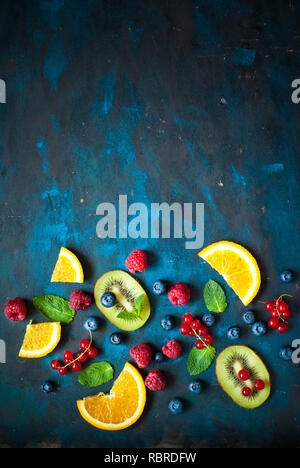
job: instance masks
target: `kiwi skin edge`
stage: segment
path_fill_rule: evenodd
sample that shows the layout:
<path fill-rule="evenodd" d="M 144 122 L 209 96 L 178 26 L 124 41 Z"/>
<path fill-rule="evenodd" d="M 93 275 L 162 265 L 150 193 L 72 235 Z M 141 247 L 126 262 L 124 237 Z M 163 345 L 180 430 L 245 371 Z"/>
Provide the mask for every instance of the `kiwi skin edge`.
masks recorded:
<path fill-rule="evenodd" d="M 270 375 L 264 363 L 257 353 L 247 346 L 241 345 L 237 345 L 233 346 L 229 346 L 222 351 L 217 358 L 216 365 L 216 373 L 217 379 L 221 387 L 232 399 L 235 403 L 244 408 L 249 409 L 253 409 L 258 407 L 264 403 L 268 399 L 271 390 Z M 257 365 L 256 368 L 258 378 L 262 378 L 265 383 L 265 389 L 256 393 L 257 398 L 254 399 L 253 396 L 245 397 L 241 394 L 241 388 L 234 388 L 233 382 L 226 386 L 226 382 L 224 375 L 220 375 L 220 371 L 225 373 L 224 367 L 225 369 L 224 363 L 220 364 L 224 357 L 224 353 L 228 353 L 228 357 L 230 357 L 230 352 L 235 353 L 244 353 L 248 359 L 255 360 Z"/>

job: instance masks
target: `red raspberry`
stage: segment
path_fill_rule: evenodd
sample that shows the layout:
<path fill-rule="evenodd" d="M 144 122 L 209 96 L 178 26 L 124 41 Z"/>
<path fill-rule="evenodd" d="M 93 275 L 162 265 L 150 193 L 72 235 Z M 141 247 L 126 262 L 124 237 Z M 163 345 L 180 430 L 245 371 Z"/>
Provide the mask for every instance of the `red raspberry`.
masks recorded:
<path fill-rule="evenodd" d="M 74 311 L 83 310 L 87 308 L 91 305 L 92 301 L 90 296 L 86 293 L 80 290 L 77 290 L 73 291 L 70 297 L 70 306 Z"/>
<path fill-rule="evenodd" d="M 180 343 L 173 339 L 169 341 L 168 342 L 165 346 L 162 347 L 162 351 L 167 357 L 172 358 L 177 358 L 181 355 L 182 349 Z"/>
<path fill-rule="evenodd" d="M 145 251 L 138 249 L 136 249 L 128 256 L 125 263 L 125 267 L 132 273 L 133 273 L 137 272 L 135 271 L 142 272 L 147 269 L 147 255 Z"/>
<path fill-rule="evenodd" d="M 17 297 L 17 298 L 10 300 L 5 304 L 4 309 L 4 313 L 7 319 L 8 319 L 15 322 L 21 321 L 25 319 L 27 314 L 27 308 L 25 302 L 21 299 Z"/>
<path fill-rule="evenodd" d="M 185 305 L 189 302 L 190 298 L 190 291 L 188 286 L 184 283 L 180 282 L 176 284 L 169 290 L 168 297 L 170 301 L 173 305 Z"/>
<path fill-rule="evenodd" d="M 165 377 L 162 372 L 161 372 L 157 370 L 151 370 L 147 376 L 145 380 L 145 384 L 150 390 L 155 391 L 161 391 L 165 389 L 167 385 L 167 382 Z"/>
<path fill-rule="evenodd" d="M 145 367 L 150 363 L 152 356 L 152 350 L 149 344 L 145 343 L 142 343 L 130 349 L 129 353 L 131 357 L 135 360 L 139 368 L 141 368 Z"/>

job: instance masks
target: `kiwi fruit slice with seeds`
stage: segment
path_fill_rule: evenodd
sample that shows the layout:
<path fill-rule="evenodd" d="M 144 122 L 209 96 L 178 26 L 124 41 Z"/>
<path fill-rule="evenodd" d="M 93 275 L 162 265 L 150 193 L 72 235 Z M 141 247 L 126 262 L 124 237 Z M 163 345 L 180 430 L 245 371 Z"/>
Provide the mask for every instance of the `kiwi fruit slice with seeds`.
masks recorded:
<path fill-rule="evenodd" d="M 129 274 L 120 270 L 114 270 L 106 273 L 98 279 L 95 285 L 94 294 L 96 305 L 105 316 L 110 321 L 120 329 L 128 331 L 133 331 L 143 326 L 149 317 L 151 308 L 149 299 L 145 291 L 139 283 Z M 105 292 L 110 292 L 114 294 L 116 298 L 116 302 L 114 306 L 110 307 L 104 307 L 101 303 L 101 297 Z M 141 298 L 141 305 L 138 314 L 134 313 L 136 306 L 136 299 Z"/>
<path fill-rule="evenodd" d="M 270 376 L 266 367 L 262 360 L 253 350 L 246 346 L 240 345 L 228 347 L 220 353 L 216 361 L 216 373 L 219 383 L 223 389 L 239 406 L 250 409 L 256 408 L 264 403 L 270 395 Z M 246 381 L 241 381 L 238 376 L 240 369 L 247 369 L 250 373 L 250 378 Z M 263 380 L 265 384 L 265 388 L 259 391 L 254 388 L 254 382 L 259 379 Z M 250 396 L 246 397 L 242 395 L 242 388 L 245 386 L 250 387 L 252 391 Z"/>

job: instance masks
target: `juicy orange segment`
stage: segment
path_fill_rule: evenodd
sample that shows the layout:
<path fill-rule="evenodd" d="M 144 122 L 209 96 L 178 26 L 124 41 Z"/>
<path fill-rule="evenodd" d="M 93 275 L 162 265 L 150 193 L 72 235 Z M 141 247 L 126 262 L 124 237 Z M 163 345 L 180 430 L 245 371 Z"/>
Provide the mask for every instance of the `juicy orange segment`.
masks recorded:
<path fill-rule="evenodd" d="M 136 422 L 143 412 L 146 400 L 146 391 L 143 378 L 134 366 L 127 362 L 118 378 L 115 382 L 109 394 L 100 393 L 99 395 L 87 397 L 82 400 L 77 401 L 78 408 L 81 415 L 87 422 L 96 427 L 105 430 L 119 430 L 127 428 Z"/>
<path fill-rule="evenodd" d="M 255 259 L 249 251 L 242 246 L 233 242 L 221 241 L 210 245 L 201 251 L 198 255 L 210 264 L 215 269 L 220 273 L 228 284 L 235 292 L 244 304 L 244 305 L 248 305 L 256 295 L 259 289 L 261 282 L 261 277 L 259 268 Z"/>
<path fill-rule="evenodd" d="M 19 352 L 19 357 L 32 358 L 37 358 L 45 356 L 51 352 L 56 347 L 60 340 L 61 336 L 61 326 L 60 322 L 48 322 L 44 323 L 31 324 L 27 325 L 26 332 L 23 342 L 22 346 Z"/>
<path fill-rule="evenodd" d="M 82 283 L 84 280 L 83 270 L 81 265 L 77 257 L 69 250 L 63 247 L 62 246 L 51 278 L 51 282 L 67 282 Z"/>

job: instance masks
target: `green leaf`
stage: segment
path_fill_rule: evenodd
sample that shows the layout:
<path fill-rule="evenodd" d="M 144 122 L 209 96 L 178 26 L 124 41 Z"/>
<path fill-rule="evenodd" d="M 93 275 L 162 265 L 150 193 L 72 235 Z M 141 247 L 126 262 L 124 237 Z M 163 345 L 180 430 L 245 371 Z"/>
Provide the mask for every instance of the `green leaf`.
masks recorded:
<path fill-rule="evenodd" d="M 206 284 L 204 288 L 204 298 L 206 306 L 209 311 L 214 312 L 220 313 L 224 311 L 227 307 L 226 296 L 224 291 L 220 285 L 214 280 L 209 280 Z"/>
<path fill-rule="evenodd" d="M 45 317 L 49 320 L 55 322 L 59 322 L 63 323 L 68 324 L 72 321 L 76 314 L 76 313 L 70 306 L 70 302 L 58 296 L 54 295 L 41 295 L 33 298 L 33 303 L 35 308 Z"/>
<path fill-rule="evenodd" d="M 141 313 L 143 300 L 145 296 L 145 294 L 143 294 L 135 298 L 134 304 L 135 308 L 130 311 L 124 310 L 118 313 L 117 318 L 120 318 L 126 320 L 132 320 L 140 317 Z"/>
<path fill-rule="evenodd" d="M 79 383 L 85 386 L 91 387 L 95 387 L 103 384 L 109 381 L 113 378 L 114 371 L 110 363 L 106 362 L 107 361 L 103 361 L 92 364 L 83 370 L 80 375 L 78 379 Z"/>
<path fill-rule="evenodd" d="M 124 310 L 120 312 L 119 312 L 117 316 L 117 318 L 123 319 L 126 320 L 132 320 L 136 318 L 136 315 L 131 312 L 129 312 L 125 310 Z"/>
<path fill-rule="evenodd" d="M 202 349 L 198 349 L 194 346 L 190 352 L 188 358 L 187 364 L 188 368 L 189 375 L 197 375 L 203 372 L 208 368 L 209 368 L 216 355 L 216 350 L 212 345 L 207 345 Z"/>

